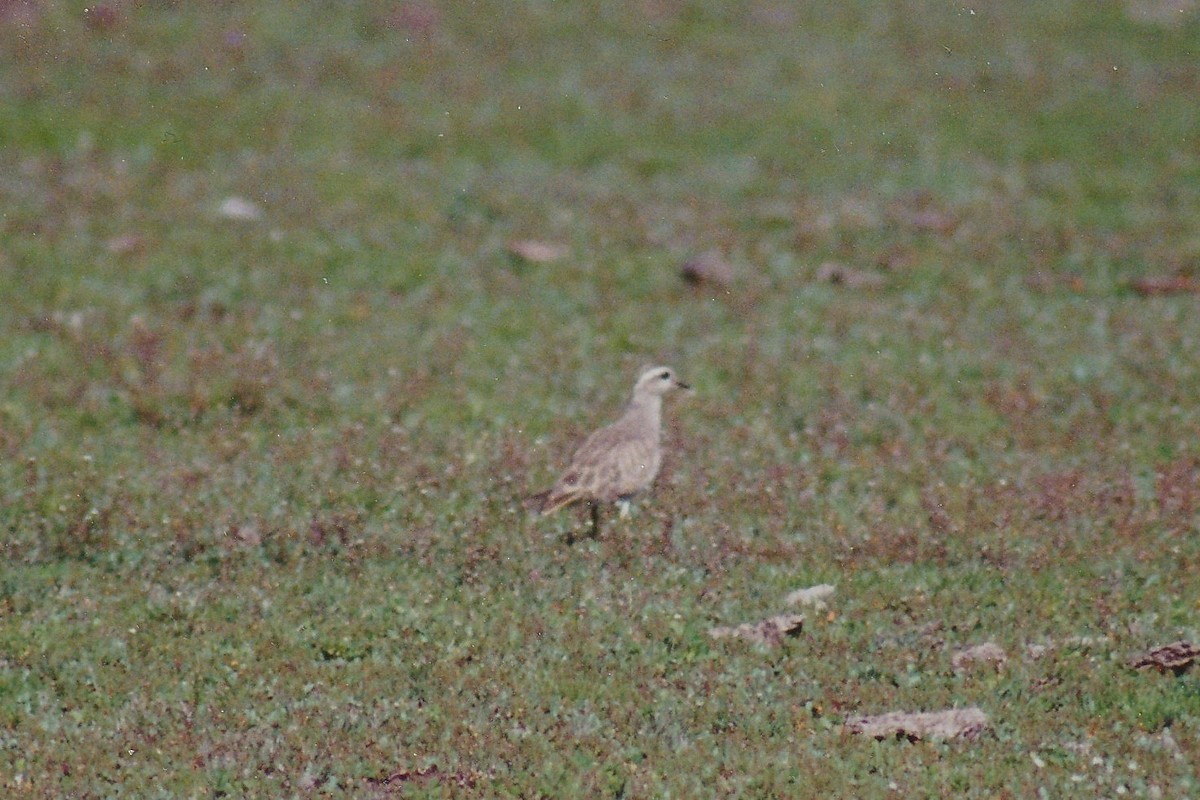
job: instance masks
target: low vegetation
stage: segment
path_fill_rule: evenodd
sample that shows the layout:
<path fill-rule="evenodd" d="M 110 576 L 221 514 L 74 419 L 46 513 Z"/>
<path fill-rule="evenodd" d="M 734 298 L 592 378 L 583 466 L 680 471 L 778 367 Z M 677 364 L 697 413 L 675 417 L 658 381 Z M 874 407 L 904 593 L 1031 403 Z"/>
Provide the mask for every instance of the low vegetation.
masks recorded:
<path fill-rule="evenodd" d="M 0 787 L 10 797 L 476 796 L 551 797 L 1194 796 L 1200 792 L 1200 680 L 1197 669 L 1134 669 L 1132 660 L 1162 644 L 1200 642 L 1200 323 L 1194 290 L 1200 283 L 1200 19 L 1188 3 L 800 4 L 773 2 L 498 3 L 141 4 L 0 3 Z M 667 362 L 697 391 L 667 404 L 669 454 L 655 492 L 595 540 L 563 542 L 584 516 L 528 517 L 521 500 L 550 483 L 583 435 L 616 415 L 640 366 Z M 853 719 L 973 708 L 971 737 L 874 737 L 852 732 Z M 795 613 L 803 624 L 761 639 L 708 634 Z M 837 587 L 813 606 L 791 607 L 789 594 L 821 583 Z"/>

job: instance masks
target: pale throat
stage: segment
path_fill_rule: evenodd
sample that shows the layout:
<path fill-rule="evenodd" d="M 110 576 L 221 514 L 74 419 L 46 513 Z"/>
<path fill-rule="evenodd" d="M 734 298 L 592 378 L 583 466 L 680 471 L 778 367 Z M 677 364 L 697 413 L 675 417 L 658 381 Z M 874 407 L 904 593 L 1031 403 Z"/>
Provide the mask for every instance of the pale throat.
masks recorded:
<path fill-rule="evenodd" d="M 635 394 L 625 414 L 631 417 L 635 416 L 641 419 L 643 423 L 649 426 L 657 433 L 660 427 L 662 404 L 662 396 L 650 394 Z"/>

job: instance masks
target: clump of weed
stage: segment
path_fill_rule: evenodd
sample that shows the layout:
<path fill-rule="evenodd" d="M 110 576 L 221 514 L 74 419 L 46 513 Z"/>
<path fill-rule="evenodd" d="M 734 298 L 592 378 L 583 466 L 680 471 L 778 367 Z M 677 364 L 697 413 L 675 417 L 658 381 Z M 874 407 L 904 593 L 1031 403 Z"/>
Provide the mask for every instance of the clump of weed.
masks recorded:
<path fill-rule="evenodd" d="M 1166 523 L 1174 528 L 1183 528 L 1192 524 L 1195 515 L 1200 509 L 1200 460 L 1193 457 L 1185 457 L 1173 460 L 1159 467 L 1155 475 L 1155 494 L 1159 515 Z"/>
<path fill-rule="evenodd" d="M 49 406 L 80 408 L 97 418 L 111 416 L 106 407 L 113 401 L 126 408 L 136 422 L 153 427 L 187 424 L 211 413 L 228 410 L 244 415 L 257 415 L 283 402 L 279 357 L 271 340 L 246 338 L 232 342 L 187 343 L 194 330 L 151 321 L 139 313 L 117 330 L 104 314 L 54 312 L 42 318 L 33 329 L 52 334 L 66 356 L 64 364 L 40 366 L 35 361 L 22 368 L 17 383 Z"/>

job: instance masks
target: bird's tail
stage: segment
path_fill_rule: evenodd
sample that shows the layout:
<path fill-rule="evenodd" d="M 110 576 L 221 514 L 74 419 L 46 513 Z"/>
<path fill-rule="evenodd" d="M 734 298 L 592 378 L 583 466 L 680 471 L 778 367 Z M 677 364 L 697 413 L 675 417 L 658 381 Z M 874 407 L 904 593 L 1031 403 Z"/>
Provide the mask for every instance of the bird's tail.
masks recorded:
<path fill-rule="evenodd" d="M 576 493 L 570 492 L 556 492 L 553 488 L 528 496 L 524 503 L 524 507 L 541 515 L 547 515 L 573 502 L 578 499 Z"/>

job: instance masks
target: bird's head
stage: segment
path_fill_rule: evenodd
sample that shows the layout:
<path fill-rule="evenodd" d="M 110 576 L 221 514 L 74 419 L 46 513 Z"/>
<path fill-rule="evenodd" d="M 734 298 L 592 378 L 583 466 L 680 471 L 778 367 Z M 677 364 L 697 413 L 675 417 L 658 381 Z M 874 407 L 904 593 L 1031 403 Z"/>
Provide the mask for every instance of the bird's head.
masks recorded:
<path fill-rule="evenodd" d="M 650 367 L 643 371 L 635 385 L 634 392 L 635 397 L 655 396 L 659 397 L 676 388 L 689 389 L 688 385 L 678 380 L 674 372 L 670 367 Z"/>

